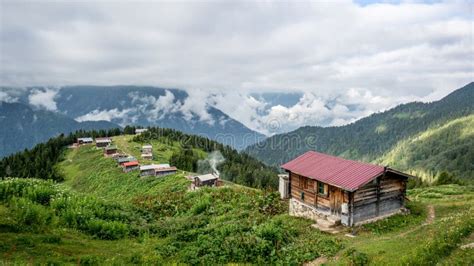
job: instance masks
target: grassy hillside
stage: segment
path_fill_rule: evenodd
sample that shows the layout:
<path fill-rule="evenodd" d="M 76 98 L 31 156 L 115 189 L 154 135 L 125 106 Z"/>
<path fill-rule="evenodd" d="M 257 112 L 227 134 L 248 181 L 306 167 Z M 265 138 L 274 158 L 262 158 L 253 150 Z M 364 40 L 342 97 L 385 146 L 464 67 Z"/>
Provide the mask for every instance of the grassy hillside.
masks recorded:
<path fill-rule="evenodd" d="M 408 171 L 420 177 L 430 178 L 437 175 L 439 170 L 447 171 L 459 177 L 474 177 L 474 115 L 470 115 L 462 118 L 456 119 L 439 127 L 430 128 L 422 133 L 414 136 L 398 143 L 391 151 L 376 161 L 376 163 L 393 167 L 404 171 Z"/>
<path fill-rule="evenodd" d="M 325 128 L 309 126 L 302 127 L 292 132 L 273 136 L 260 143 L 248 147 L 245 152 L 270 165 L 279 165 L 293 159 L 307 151 L 312 150 L 352 159 L 370 162 L 377 160 L 394 149 L 402 142 L 432 129 L 443 126 L 451 121 L 474 114 L 474 83 L 470 83 L 438 101 L 430 103 L 415 102 L 401 105 L 381 113 L 377 113 L 348 125 L 337 127 L 329 127 Z M 420 164 L 411 165 L 411 161 L 407 160 L 407 169 L 421 170 L 427 172 L 436 171 L 448 171 L 454 168 L 444 162 L 436 163 L 445 153 L 439 153 L 420 151 L 413 151 L 413 153 L 436 157 L 426 169 Z M 450 153 L 450 164 L 456 164 L 458 169 L 468 169 L 472 171 L 472 164 L 468 163 L 473 158 L 469 155 L 465 156 L 464 149 L 474 147 L 465 145 L 465 148 Z M 469 173 L 461 170 L 457 172 L 464 177 L 471 177 Z M 440 135 L 436 143 L 443 143 L 445 135 Z M 446 143 L 454 143 L 450 138 Z M 472 139 L 472 135 L 465 138 Z"/>
<path fill-rule="evenodd" d="M 474 188 L 450 185 L 416 189 L 409 191 L 411 215 L 405 216 L 400 215 L 375 223 L 356 228 L 357 238 L 350 238 L 345 236 L 349 229 L 335 235 L 327 234 L 311 227 L 311 221 L 286 215 L 288 204 L 279 200 L 277 194 L 236 185 L 217 188 L 209 188 L 191 192 L 187 190 L 189 183 L 182 172 L 161 178 L 139 178 L 136 173 L 122 173 L 113 160 L 102 156 L 101 151 L 92 146 L 84 146 L 78 149 L 67 149 L 63 161 L 57 165 L 58 171 L 64 174 L 65 181 L 60 183 L 35 179 L 11 179 L 0 181 L 0 263 L 24 264 L 29 263 L 91 264 L 172 263 L 207 264 L 240 263 L 275 264 L 297 264 L 319 260 L 338 265 L 366 263 L 378 265 L 421 264 L 469 265 L 474 263 L 472 250 L 461 249 L 459 245 L 468 242 L 474 229 Z M 114 138 L 120 149 L 134 154 L 141 146 L 126 136 L 119 136 Z M 157 141 L 152 144 L 163 149 L 161 157 L 157 154 L 158 162 L 165 162 L 177 144 Z"/>
<path fill-rule="evenodd" d="M 0 206 L 5 215 L 0 221 L 0 254 L 3 261 L 24 263 L 30 261 L 42 263 L 55 262 L 75 264 L 79 262 L 113 263 L 148 262 L 223 263 L 229 262 L 282 263 L 298 263 L 323 255 L 330 256 L 343 247 L 341 241 L 311 229 L 311 221 L 289 217 L 285 214 L 287 205 L 279 200 L 276 194 L 236 185 L 212 189 L 204 189 L 194 192 L 187 192 L 189 183 L 182 172 L 161 178 L 139 178 L 136 173 L 122 173 L 113 160 L 102 156 L 101 151 L 92 146 L 84 146 L 78 149 L 68 150 L 58 167 L 65 177 L 65 181 L 59 184 L 33 179 L 14 179 L 0 182 Z M 137 144 L 120 137 L 115 142 L 124 150 L 134 151 Z"/>

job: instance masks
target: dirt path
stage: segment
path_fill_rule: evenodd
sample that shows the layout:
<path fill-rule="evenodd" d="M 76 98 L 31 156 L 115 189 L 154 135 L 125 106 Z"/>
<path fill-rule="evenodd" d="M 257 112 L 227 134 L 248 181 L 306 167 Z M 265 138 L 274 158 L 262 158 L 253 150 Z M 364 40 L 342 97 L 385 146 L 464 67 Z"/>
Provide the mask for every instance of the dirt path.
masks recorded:
<path fill-rule="evenodd" d="M 428 213 L 427 218 L 424 224 L 422 225 L 428 225 L 432 223 L 433 223 L 433 222 L 435 218 L 435 210 L 433 205 L 429 205 L 427 206 L 428 210 Z"/>
<path fill-rule="evenodd" d="M 306 266 L 318 266 L 323 264 L 327 262 L 329 260 L 325 257 L 320 257 L 312 261 L 304 263 L 303 265 Z"/>
<path fill-rule="evenodd" d="M 435 210 L 434 206 L 430 204 L 430 205 L 427 206 L 427 211 L 428 211 L 426 219 L 424 223 L 409 230 L 405 231 L 404 232 L 400 234 L 395 236 L 396 237 L 403 237 L 418 229 L 422 227 L 433 223 L 436 217 Z M 328 258 L 323 256 L 316 259 L 315 260 L 304 263 L 305 266 L 318 266 L 324 264 L 328 261 Z M 376 239 L 378 240 L 384 240 L 394 238 L 392 237 L 383 237 L 381 238 Z M 334 258 L 336 261 L 338 258 L 337 254 Z"/>

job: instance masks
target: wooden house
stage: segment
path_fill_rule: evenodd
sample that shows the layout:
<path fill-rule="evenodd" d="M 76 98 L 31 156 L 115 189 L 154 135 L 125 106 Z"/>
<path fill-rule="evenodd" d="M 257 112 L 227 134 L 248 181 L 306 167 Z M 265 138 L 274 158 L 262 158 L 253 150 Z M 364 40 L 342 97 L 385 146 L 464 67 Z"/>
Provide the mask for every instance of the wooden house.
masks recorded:
<path fill-rule="evenodd" d="M 144 154 L 148 153 L 152 153 L 152 145 L 143 145 L 142 148 L 142 153 Z"/>
<path fill-rule="evenodd" d="M 146 128 L 141 129 L 137 128 L 136 130 L 135 128 L 135 134 L 137 135 L 141 135 L 143 133 L 148 131 L 148 129 Z"/>
<path fill-rule="evenodd" d="M 123 164 L 130 162 L 138 161 L 137 160 L 136 158 L 132 156 L 129 156 L 127 157 L 118 158 L 117 161 L 118 165 L 123 166 Z"/>
<path fill-rule="evenodd" d="M 116 154 L 117 154 L 118 150 L 119 149 L 115 146 L 108 146 L 104 148 L 104 155 L 107 156 L 112 156 Z"/>
<path fill-rule="evenodd" d="M 191 188 L 193 190 L 197 189 L 200 187 L 208 186 L 209 187 L 213 187 L 220 186 L 221 184 L 220 180 L 218 175 L 212 174 L 204 174 L 206 175 L 201 175 L 191 176 L 187 177 L 192 181 Z"/>
<path fill-rule="evenodd" d="M 395 170 L 381 166 L 344 159 L 312 151 L 310 151 L 281 166 L 288 174 L 288 185 L 286 191 L 282 191 L 283 195 L 290 198 L 290 214 L 316 220 L 324 218 L 334 221 L 340 221 L 343 225 L 351 226 L 376 220 L 401 212 L 404 208 L 404 204 L 407 180 L 410 176 Z"/>
<path fill-rule="evenodd" d="M 112 143 L 112 140 L 109 138 L 96 138 L 96 147 L 106 147 Z"/>
<path fill-rule="evenodd" d="M 77 139 L 77 143 L 78 145 L 89 144 L 93 143 L 93 138 L 87 137 L 83 137 L 85 138 L 79 138 Z"/>
<path fill-rule="evenodd" d="M 141 156 L 142 159 L 148 160 L 152 160 L 153 158 L 153 154 L 151 153 L 142 153 Z"/>
<path fill-rule="evenodd" d="M 177 168 L 173 166 L 169 167 L 159 168 L 155 169 L 155 176 L 164 176 L 169 175 L 176 174 L 177 170 Z"/>
<path fill-rule="evenodd" d="M 155 175 L 155 171 L 156 167 L 155 165 L 142 165 L 144 166 L 140 166 L 140 176 L 153 176 Z"/>
<path fill-rule="evenodd" d="M 167 169 L 172 167 L 168 164 L 152 164 L 150 165 L 146 165 L 140 166 L 140 176 L 156 176 L 157 174 L 157 170 L 162 169 Z"/>
<path fill-rule="evenodd" d="M 137 170 L 140 168 L 139 162 L 137 161 L 129 161 L 131 162 L 126 162 L 122 164 L 122 168 L 124 172 L 128 172 L 132 171 Z"/>
<path fill-rule="evenodd" d="M 119 160 L 124 158 L 128 158 L 130 156 L 127 154 L 122 153 L 119 153 L 115 154 L 111 157 L 118 162 L 119 162 Z"/>

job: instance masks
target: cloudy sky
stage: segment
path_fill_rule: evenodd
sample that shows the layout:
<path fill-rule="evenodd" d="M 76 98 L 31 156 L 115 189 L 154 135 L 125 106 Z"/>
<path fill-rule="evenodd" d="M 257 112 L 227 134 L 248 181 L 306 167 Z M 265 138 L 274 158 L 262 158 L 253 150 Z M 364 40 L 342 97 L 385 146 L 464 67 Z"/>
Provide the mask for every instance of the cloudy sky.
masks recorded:
<path fill-rule="evenodd" d="M 109 85 L 122 84 L 149 85 L 187 90 L 198 109 L 210 103 L 253 129 L 266 134 L 272 134 L 305 125 L 341 125 L 374 112 L 384 110 L 397 104 L 416 100 L 429 101 L 436 100 L 473 80 L 474 72 L 474 5 L 472 1 L 454 1 L 400 2 L 378 3 L 373 1 L 301 2 L 291 4 L 271 1 L 215 1 L 168 2 L 148 1 L 131 2 L 123 1 L 0 1 L 0 86 L 20 86 L 42 85 L 55 86 L 79 84 Z M 273 103 L 261 94 L 269 92 L 296 92 L 296 99 L 285 104 Z M 1 98 L 11 97 L 0 93 Z"/>

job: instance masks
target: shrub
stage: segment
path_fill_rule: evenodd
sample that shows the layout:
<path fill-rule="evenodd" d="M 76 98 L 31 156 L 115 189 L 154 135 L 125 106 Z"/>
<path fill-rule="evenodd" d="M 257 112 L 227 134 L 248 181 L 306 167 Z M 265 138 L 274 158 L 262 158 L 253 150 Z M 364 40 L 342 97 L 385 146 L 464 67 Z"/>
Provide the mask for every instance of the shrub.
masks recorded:
<path fill-rule="evenodd" d="M 362 265 L 366 265 L 369 263 L 369 259 L 368 255 L 353 248 L 349 248 L 344 254 L 349 260 L 351 264 L 351 265 L 355 265 L 357 266 Z"/>
<path fill-rule="evenodd" d="M 97 256 L 90 255 L 86 255 L 79 258 L 78 264 L 87 266 L 90 265 L 99 265 L 103 264 L 103 259 Z"/>
<path fill-rule="evenodd" d="M 41 240 L 43 243 L 56 244 L 60 244 L 61 242 L 61 237 L 54 235 L 47 235 L 42 237 L 41 236 Z"/>
<path fill-rule="evenodd" d="M 0 201 L 6 201 L 14 197 L 22 197 L 29 198 L 31 201 L 39 203 L 43 205 L 48 205 L 50 201 L 58 192 L 51 181 L 47 181 L 36 179 L 24 179 L 12 178 L 0 182 Z"/>
<path fill-rule="evenodd" d="M 206 211 L 211 205 L 211 198 L 208 196 L 207 196 L 200 198 L 192 207 L 190 211 L 191 211 L 192 214 L 197 215 L 202 213 Z"/>
<path fill-rule="evenodd" d="M 462 185 L 462 181 L 455 176 L 448 173 L 448 172 L 442 171 L 438 176 L 435 182 L 436 185 L 455 184 L 457 184 Z"/>
<path fill-rule="evenodd" d="M 22 198 L 12 198 L 10 202 L 11 213 L 13 214 L 13 219 L 15 220 L 16 226 L 18 231 L 38 231 L 42 230 L 47 227 L 55 224 L 56 218 L 51 210 L 41 205 L 37 204 L 33 202 L 28 199 Z"/>
<path fill-rule="evenodd" d="M 114 240 L 123 238 L 127 236 L 129 232 L 129 228 L 126 224 L 116 221 L 106 221 L 94 219 L 88 222 L 86 226 L 83 230 L 96 237 L 101 239 L 110 240 Z"/>

